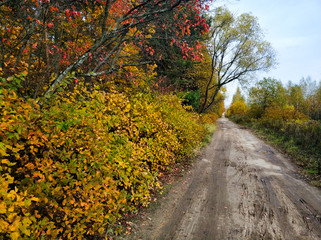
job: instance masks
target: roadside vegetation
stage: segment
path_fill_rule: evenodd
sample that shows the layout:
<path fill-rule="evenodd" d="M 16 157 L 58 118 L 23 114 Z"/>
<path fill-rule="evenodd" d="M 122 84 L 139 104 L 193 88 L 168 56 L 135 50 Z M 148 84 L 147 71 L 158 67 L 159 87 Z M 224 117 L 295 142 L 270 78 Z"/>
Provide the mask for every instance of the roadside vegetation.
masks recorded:
<path fill-rule="evenodd" d="M 303 78 L 299 84 L 292 84 L 290 81 L 286 87 L 282 86 L 281 82 L 270 78 L 265 78 L 257 83 L 255 86 L 250 89 L 247 102 L 241 93 L 239 88 L 233 98 L 233 102 L 227 111 L 226 116 L 236 122 L 250 127 L 254 129 L 261 135 L 273 144 L 288 153 L 303 170 L 303 174 L 307 175 L 309 181 L 314 185 L 321 187 L 321 87 L 321 83 L 318 84 L 309 78 Z"/>
<path fill-rule="evenodd" d="M 165 0 L 155 1 L 80 1 L 76 0 L 60 1 L 19 0 L 15 1 L 0 1 L 0 204 L 0 239 L 107 239 L 122 232 L 122 228 L 119 224 L 125 217 L 150 203 L 152 194 L 161 189 L 161 177 L 175 170 L 178 165 L 183 166 L 202 143 L 210 141 L 210 136 L 215 130 L 214 124 L 224 111 L 224 85 L 249 72 L 270 68 L 273 64 L 273 52 L 268 43 L 264 42 L 255 18 L 247 13 L 235 18 L 228 10 L 219 8 L 214 15 L 208 13 L 209 6 L 207 1 L 169 1 Z M 219 68 L 224 65 L 228 66 L 225 73 Z M 232 49 L 239 45 L 241 49 Z"/>

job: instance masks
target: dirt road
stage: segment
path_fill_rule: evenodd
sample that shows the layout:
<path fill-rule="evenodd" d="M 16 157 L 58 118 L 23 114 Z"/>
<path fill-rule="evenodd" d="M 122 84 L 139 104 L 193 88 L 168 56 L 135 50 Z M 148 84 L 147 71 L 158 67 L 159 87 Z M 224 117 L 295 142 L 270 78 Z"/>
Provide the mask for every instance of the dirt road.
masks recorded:
<path fill-rule="evenodd" d="M 194 239 L 198 240 L 215 239 L 221 240 L 228 239 L 234 240 L 249 239 L 284 239 L 288 240 L 303 239 L 321 239 L 321 191 L 308 185 L 299 178 L 295 167 L 283 156 L 274 149 L 263 142 L 246 130 L 224 118 L 218 120 L 218 126 L 211 143 L 206 149 L 193 168 L 182 180 L 173 186 L 169 193 L 156 209 L 135 224 L 136 233 L 131 234 L 127 239 L 159 240 L 173 240 Z"/>

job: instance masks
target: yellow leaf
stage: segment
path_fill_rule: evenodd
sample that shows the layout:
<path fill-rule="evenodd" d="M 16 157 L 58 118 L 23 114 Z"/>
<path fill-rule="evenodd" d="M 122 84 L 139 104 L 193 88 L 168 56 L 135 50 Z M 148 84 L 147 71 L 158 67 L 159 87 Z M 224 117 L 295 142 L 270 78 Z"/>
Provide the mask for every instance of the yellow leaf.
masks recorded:
<path fill-rule="evenodd" d="M 20 236 L 19 232 L 12 232 L 10 235 L 11 239 L 13 240 L 17 240 Z"/>
<path fill-rule="evenodd" d="M 11 224 L 9 227 L 9 231 L 12 232 L 13 232 L 18 228 L 14 225 L 16 224 Z M 19 237 L 19 236 L 18 235 L 18 237 Z"/>
<path fill-rule="evenodd" d="M 9 227 L 9 223 L 1 219 L 0 220 L 0 232 L 1 232 L 7 231 L 8 225 Z"/>
<path fill-rule="evenodd" d="M 35 202 L 39 201 L 39 198 L 35 197 L 33 197 L 29 200 L 33 201 L 37 201 Z"/>
<path fill-rule="evenodd" d="M 6 205 L 4 203 L 0 203 L 0 214 L 2 214 L 6 213 Z"/>
<path fill-rule="evenodd" d="M 8 212 L 13 212 L 14 210 L 14 206 L 10 206 L 8 209 Z"/>

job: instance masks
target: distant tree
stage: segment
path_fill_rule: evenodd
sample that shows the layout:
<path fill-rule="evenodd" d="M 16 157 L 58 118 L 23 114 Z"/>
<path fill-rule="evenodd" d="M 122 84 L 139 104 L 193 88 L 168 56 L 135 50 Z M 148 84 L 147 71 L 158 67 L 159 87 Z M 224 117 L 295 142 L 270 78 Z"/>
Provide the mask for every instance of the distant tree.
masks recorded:
<path fill-rule="evenodd" d="M 321 120 L 321 83 L 320 81 L 319 85 L 314 92 L 314 93 L 312 96 L 308 97 L 307 102 L 308 107 L 309 111 L 307 114 L 313 119 L 316 120 Z"/>
<path fill-rule="evenodd" d="M 305 77 L 307 78 L 302 77 L 300 80 L 300 84 L 299 84 L 302 89 L 302 92 L 305 99 L 306 99 L 310 96 L 314 95 L 314 94 L 317 89 L 317 84 L 315 80 L 313 81 L 310 76 Z"/>
<path fill-rule="evenodd" d="M 321 106 L 320 91 L 321 83 L 317 84 L 316 80 L 312 80 L 310 76 L 301 78 L 299 85 L 301 87 L 303 96 L 305 102 L 303 112 L 307 115 L 311 117 L 312 119 L 319 120 L 321 119 Z"/>
<path fill-rule="evenodd" d="M 242 96 L 240 88 L 238 87 L 234 95 L 233 94 L 232 104 L 237 101 L 240 101 L 245 102 L 245 98 Z"/>
<path fill-rule="evenodd" d="M 227 112 L 226 116 L 228 117 L 238 115 L 245 115 L 247 111 L 247 107 L 245 102 L 243 101 L 237 101 L 233 103 L 232 104 L 227 111 Z"/>
<path fill-rule="evenodd" d="M 260 110 L 261 114 L 263 114 L 266 109 L 267 108 L 275 104 L 282 107 L 286 105 L 287 101 L 286 100 L 286 90 L 282 85 L 280 81 L 270 78 L 264 78 L 264 79 L 258 82 L 255 86 L 250 89 L 249 94 L 249 104 Z"/>
<path fill-rule="evenodd" d="M 251 74 L 261 70 L 268 70 L 275 62 L 275 54 L 269 42 L 263 40 L 263 34 L 258 23 L 256 18 L 249 14 L 243 14 L 237 17 L 236 17 L 228 10 L 224 8 L 216 8 L 214 16 L 212 20 L 211 35 L 211 39 L 208 43 L 208 47 L 211 57 L 211 75 L 207 81 L 205 93 L 205 100 L 200 107 L 199 112 L 206 112 L 215 103 L 216 97 L 222 87 L 227 84 L 233 81 L 238 80 L 246 82 Z"/>
<path fill-rule="evenodd" d="M 238 87 L 234 95 L 233 96 L 232 104 L 231 105 L 227 111 L 227 117 L 237 115 L 245 115 L 247 111 L 247 106 L 245 102 L 245 99 L 241 94 L 240 88 Z"/>
<path fill-rule="evenodd" d="M 287 100 L 289 105 L 290 105 L 294 106 L 296 110 L 303 112 L 303 111 L 305 108 L 305 100 L 303 94 L 302 87 L 299 85 L 289 85 L 288 90 L 288 98 Z"/>
<path fill-rule="evenodd" d="M 315 95 L 316 107 L 317 110 L 316 111 L 315 115 L 314 117 L 313 115 L 314 119 L 321 120 L 321 83 L 320 81 L 319 86 Z"/>

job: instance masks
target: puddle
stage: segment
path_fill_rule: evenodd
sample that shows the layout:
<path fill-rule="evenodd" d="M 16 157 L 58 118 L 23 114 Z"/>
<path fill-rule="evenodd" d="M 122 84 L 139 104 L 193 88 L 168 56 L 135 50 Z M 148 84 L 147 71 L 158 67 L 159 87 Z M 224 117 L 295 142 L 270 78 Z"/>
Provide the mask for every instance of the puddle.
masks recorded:
<path fill-rule="evenodd" d="M 272 150 L 266 149 L 268 150 L 261 150 L 257 151 L 258 153 L 269 154 L 275 154 Z"/>
<path fill-rule="evenodd" d="M 266 161 L 263 159 L 254 159 L 256 160 L 252 160 L 250 163 L 260 167 L 265 168 L 270 170 L 281 171 L 281 167 L 275 165 L 271 163 Z"/>
<path fill-rule="evenodd" d="M 202 159 L 203 162 L 205 162 L 209 163 L 210 161 L 206 159 Z"/>

